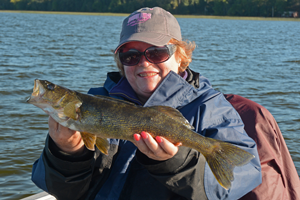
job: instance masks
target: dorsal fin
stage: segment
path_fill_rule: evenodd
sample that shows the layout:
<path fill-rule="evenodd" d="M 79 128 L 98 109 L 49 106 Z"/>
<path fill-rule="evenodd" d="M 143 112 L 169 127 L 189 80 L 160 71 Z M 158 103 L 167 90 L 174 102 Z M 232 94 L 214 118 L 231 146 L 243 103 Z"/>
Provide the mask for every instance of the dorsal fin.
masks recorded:
<path fill-rule="evenodd" d="M 134 106 L 139 106 L 135 104 L 124 100 L 113 98 L 108 96 L 98 95 L 93 95 L 93 96 L 104 99 L 117 102 L 122 103 L 123 103 Z"/>
<path fill-rule="evenodd" d="M 152 107 L 148 107 L 154 109 L 161 112 L 170 117 L 178 122 L 183 124 L 184 125 L 188 128 L 190 129 L 194 129 L 195 128 L 191 125 L 190 124 L 186 119 L 177 109 L 167 106 L 150 106 Z"/>

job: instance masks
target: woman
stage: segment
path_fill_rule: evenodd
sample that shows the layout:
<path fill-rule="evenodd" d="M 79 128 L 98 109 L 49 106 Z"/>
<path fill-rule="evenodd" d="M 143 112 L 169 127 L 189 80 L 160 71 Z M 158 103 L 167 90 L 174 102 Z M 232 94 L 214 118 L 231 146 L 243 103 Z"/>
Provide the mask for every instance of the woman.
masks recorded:
<path fill-rule="evenodd" d="M 115 51 L 115 56 L 120 72 L 109 72 L 104 87 L 90 89 L 89 94 L 104 95 L 126 100 L 140 105 L 147 106 L 163 105 L 177 108 L 192 125 L 199 134 L 232 143 L 256 156 L 250 163 L 234 169 L 234 180 L 230 189 L 226 190 L 220 186 L 214 177 L 203 156 L 195 150 L 172 143 L 162 137 L 152 138 L 148 133 L 144 132 L 134 134 L 135 143 L 114 139 L 110 139 L 110 148 L 108 156 L 101 154 L 98 150 L 91 152 L 85 148 L 79 132 L 73 131 L 58 124 L 50 116 L 49 121 L 49 132 L 44 151 L 39 160 L 34 164 L 32 179 L 39 187 L 53 195 L 58 199 L 173 199 L 238 199 L 253 189 L 261 183 L 260 165 L 255 142 L 246 135 L 242 121 L 237 113 L 220 92 L 214 90 L 206 78 L 188 68 L 195 45 L 191 43 L 182 41 L 180 27 L 174 16 L 159 7 L 153 8 L 143 8 L 133 13 L 124 20 L 119 44 Z"/>

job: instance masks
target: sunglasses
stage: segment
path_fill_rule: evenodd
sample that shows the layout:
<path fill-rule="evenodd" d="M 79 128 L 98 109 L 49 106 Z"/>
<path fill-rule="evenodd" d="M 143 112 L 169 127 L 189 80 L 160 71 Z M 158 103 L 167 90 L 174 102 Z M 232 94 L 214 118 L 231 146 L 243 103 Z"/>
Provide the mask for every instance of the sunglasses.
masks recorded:
<path fill-rule="evenodd" d="M 156 64 L 164 62 L 168 60 L 175 52 L 177 48 L 175 44 L 170 44 L 160 47 L 155 46 L 147 48 L 144 52 L 141 52 L 135 49 L 130 49 L 129 51 L 123 52 L 122 49 L 119 52 L 119 59 L 122 64 L 128 66 L 133 66 L 138 64 L 140 60 L 142 55 L 144 55 L 147 60 L 151 63 Z"/>

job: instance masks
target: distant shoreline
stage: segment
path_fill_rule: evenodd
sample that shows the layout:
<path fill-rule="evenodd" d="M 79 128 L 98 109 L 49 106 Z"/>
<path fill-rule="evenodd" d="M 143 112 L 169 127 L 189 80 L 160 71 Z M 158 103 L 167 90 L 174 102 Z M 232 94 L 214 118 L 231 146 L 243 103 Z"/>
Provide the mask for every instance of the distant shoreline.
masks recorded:
<path fill-rule="evenodd" d="M 300 18 L 289 18 L 269 17 L 254 17 L 234 16 L 224 16 L 204 15 L 174 15 L 175 17 L 180 18 L 195 18 L 214 19 L 218 19 L 237 20 L 256 20 L 275 21 L 299 21 L 300 23 Z M 108 13 L 88 12 L 75 12 L 55 11 L 37 11 L 17 10 L 0 10 L 0 14 L 1 12 L 10 13 L 22 13 L 41 14 L 56 14 L 75 15 L 85 15 L 104 16 L 124 16 L 124 17 L 129 15 L 129 13 Z"/>

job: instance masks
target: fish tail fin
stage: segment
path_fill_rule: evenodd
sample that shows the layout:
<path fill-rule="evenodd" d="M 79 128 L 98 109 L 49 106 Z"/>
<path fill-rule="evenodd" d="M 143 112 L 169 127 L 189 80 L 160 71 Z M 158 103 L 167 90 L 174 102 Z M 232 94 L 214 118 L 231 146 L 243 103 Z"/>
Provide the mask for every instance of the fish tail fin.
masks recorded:
<path fill-rule="evenodd" d="M 229 143 L 220 141 L 215 141 L 212 145 L 211 150 L 204 153 L 203 154 L 208 164 L 216 179 L 222 187 L 228 190 L 231 186 L 231 182 L 234 180 L 233 171 L 234 167 L 237 166 L 242 166 L 246 164 L 252 159 L 255 157 L 255 156 L 244 150 Z"/>
<path fill-rule="evenodd" d="M 81 131 L 81 136 L 86 147 L 88 149 L 92 151 L 95 151 L 95 144 L 99 150 L 103 153 L 107 155 L 108 154 L 109 144 L 108 140 L 105 137 L 104 139 L 96 136 L 90 133 L 82 132 Z"/>

